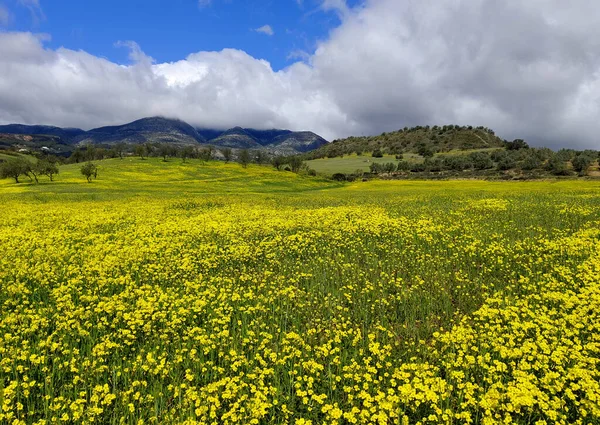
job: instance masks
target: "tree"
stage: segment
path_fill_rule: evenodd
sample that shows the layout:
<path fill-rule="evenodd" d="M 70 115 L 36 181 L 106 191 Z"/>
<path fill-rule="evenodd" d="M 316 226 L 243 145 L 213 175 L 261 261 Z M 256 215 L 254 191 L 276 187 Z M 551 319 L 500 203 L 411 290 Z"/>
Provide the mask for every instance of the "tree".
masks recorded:
<path fill-rule="evenodd" d="M 92 177 L 97 178 L 97 166 L 91 162 L 88 162 L 82 166 L 81 169 L 81 174 L 85 176 L 89 184 L 90 182 L 91 184 Z"/>
<path fill-rule="evenodd" d="M 572 161 L 573 168 L 578 172 L 584 175 L 587 174 L 589 168 L 595 159 L 584 153 L 582 153 L 575 157 Z"/>
<path fill-rule="evenodd" d="M 287 162 L 286 158 L 284 156 L 278 155 L 279 156 L 275 156 L 272 161 L 273 166 L 279 171 L 281 171 L 283 167 Z"/>
<path fill-rule="evenodd" d="M 434 153 L 432 149 L 427 146 L 423 144 L 419 147 L 418 152 L 418 154 L 424 157 L 425 158 L 429 158 L 434 156 Z"/>
<path fill-rule="evenodd" d="M 162 157 L 163 157 L 163 162 L 166 162 L 168 157 L 172 155 L 173 150 L 170 145 L 166 144 L 167 143 L 163 143 L 159 145 L 158 150 L 158 155 Z"/>
<path fill-rule="evenodd" d="M 238 154 L 238 161 L 242 166 L 245 169 L 250 162 L 250 155 L 248 150 L 246 149 L 242 149 Z"/>
<path fill-rule="evenodd" d="M 516 162 L 512 157 L 507 155 L 498 163 L 497 168 L 498 170 L 503 171 L 509 170 L 515 168 L 517 164 L 516 163 Z"/>
<path fill-rule="evenodd" d="M 541 167 L 542 162 L 536 154 L 530 154 L 524 159 L 522 164 L 521 165 L 521 169 L 526 171 L 530 171 Z"/>
<path fill-rule="evenodd" d="M 292 171 L 297 173 L 301 169 L 304 164 L 303 159 L 299 156 L 295 155 L 290 157 L 289 156 L 288 163 Z"/>
<path fill-rule="evenodd" d="M 77 163 L 78 163 L 84 159 L 84 156 L 82 151 L 80 147 L 76 147 L 78 148 L 75 148 L 70 157 L 71 160 Z"/>
<path fill-rule="evenodd" d="M 401 172 L 405 172 L 410 171 L 411 167 L 411 166 L 409 162 L 404 160 L 400 160 L 398 163 L 397 167 L 397 171 Z"/>
<path fill-rule="evenodd" d="M 146 155 L 147 155 L 147 150 L 145 145 L 141 144 L 135 146 L 135 154 L 141 158 L 143 160 L 144 160 Z"/>
<path fill-rule="evenodd" d="M 382 151 L 378 148 L 372 152 L 372 157 L 377 158 L 382 158 L 383 156 L 383 155 Z"/>
<path fill-rule="evenodd" d="M 182 159 L 183 163 L 185 163 L 187 159 L 193 157 L 194 153 L 195 152 L 193 147 L 191 146 L 184 146 L 179 152 L 180 156 Z"/>
<path fill-rule="evenodd" d="M 494 164 L 489 154 L 484 152 L 475 152 L 469 155 L 471 161 L 473 165 L 476 170 L 483 170 L 493 168 Z"/>
<path fill-rule="evenodd" d="M 223 155 L 225 162 L 226 163 L 230 162 L 232 158 L 232 149 L 227 147 L 222 149 L 221 150 L 221 154 Z"/>
<path fill-rule="evenodd" d="M 18 157 L 20 158 L 12 158 L 0 164 L 0 178 L 13 178 L 15 181 L 15 183 L 19 183 L 19 177 L 22 175 L 28 175 L 29 171 L 31 167 L 30 163 L 26 159 Z"/>
<path fill-rule="evenodd" d="M 563 175 L 568 175 L 569 173 L 566 162 L 562 159 L 560 155 L 556 154 L 549 159 L 546 166 L 547 170 L 553 174 L 558 176 Z"/>
<path fill-rule="evenodd" d="M 38 161 L 34 167 L 38 174 L 45 175 L 49 177 L 50 181 L 53 181 L 53 176 L 59 173 L 58 165 L 54 162 L 47 159 L 43 159 Z"/>
<path fill-rule="evenodd" d="M 200 150 L 199 157 L 203 162 L 207 162 L 211 160 L 212 158 L 213 150 L 212 146 L 208 146 Z"/>
<path fill-rule="evenodd" d="M 126 144 L 123 142 L 119 142 L 114 145 L 114 148 L 117 154 L 120 159 L 124 159 L 123 158 L 126 148 Z"/>
<path fill-rule="evenodd" d="M 265 164 L 269 162 L 269 158 L 266 152 L 260 149 L 255 152 L 255 159 L 256 163 L 261 164 Z"/>

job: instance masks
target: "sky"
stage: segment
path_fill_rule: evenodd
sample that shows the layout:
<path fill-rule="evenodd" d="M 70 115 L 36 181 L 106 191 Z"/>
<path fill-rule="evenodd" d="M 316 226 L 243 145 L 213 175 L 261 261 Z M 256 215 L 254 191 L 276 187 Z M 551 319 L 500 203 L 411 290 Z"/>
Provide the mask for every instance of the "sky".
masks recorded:
<path fill-rule="evenodd" d="M 144 117 L 158 115 L 181 119 L 199 127 L 224 129 L 235 126 L 315 131 L 330 140 L 353 135 L 370 135 L 414 125 L 457 124 L 490 127 L 505 139 L 524 138 L 532 145 L 600 149 L 600 8 L 595 0 L 354 0 L 118 0 L 0 0 L 0 123 L 43 124 L 84 128 L 120 124 Z"/>

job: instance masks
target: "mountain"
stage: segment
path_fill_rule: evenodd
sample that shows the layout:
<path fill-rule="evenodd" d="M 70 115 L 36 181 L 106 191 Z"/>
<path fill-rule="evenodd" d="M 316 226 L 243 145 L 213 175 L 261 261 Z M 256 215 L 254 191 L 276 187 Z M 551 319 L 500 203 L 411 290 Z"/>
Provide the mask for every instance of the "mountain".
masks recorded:
<path fill-rule="evenodd" d="M 152 117 L 138 120 L 128 124 L 117 126 L 110 126 L 93 129 L 86 132 L 75 139 L 76 143 L 83 144 L 111 144 L 122 142 L 133 144 L 140 144 L 148 142 L 158 142 L 193 145 L 204 142 L 205 138 L 192 126 L 184 122 L 179 120 L 160 117 Z"/>
<path fill-rule="evenodd" d="M 213 138 L 207 138 L 207 143 L 221 147 L 228 147 L 242 149 L 259 149 L 262 147 L 276 153 L 290 154 L 303 153 L 318 148 L 327 144 L 327 141 L 315 133 L 306 131 L 296 132 L 278 129 L 262 130 L 235 127 L 224 132 Z M 208 135 L 207 130 L 197 130 L 202 133 Z"/>
<path fill-rule="evenodd" d="M 461 126 L 455 125 L 447 125 L 443 126 L 419 126 L 410 128 L 406 127 L 397 131 L 382 134 L 378 136 L 352 137 L 334 141 L 308 153 L 309 158 L 333 157 L 355 153 L 371 152 L 378 150 L 390 154 L 395 154 L 412 152 L 416 153 L 424 147 L 434 152 L 447 152 L 453 150 L 462 150 L 504 147 L 504 141 L 491 130 L 484 127 Z"/>
<path fill-rule="evenodd" d="M 77 128 L 63 128 L 51 126 L 39 125 L 8 124 L 10 125 L 0 125 L 0 133 L 5 134 L 32 135 L 45 135 L 58 137 L 67 143 L 71 142 L 75 138 L 85 133 L 85 131 Z"/>
<path fill-rule="evenodd" d="M 287 155 L 303 153 L 327 144 L 326 140 L 314 133 L 305 131 L 299 132 L 277 129 L 261 130 L 237 127 L 226 130 L 195 128 L 183 121 L 161 117 L 150 117 L 141 119 L 124 125 L 100 127 L 87 131 L 75 129 L 46 126 L 32 126 L 16 124 L 0 126 L 0 134 L 33 136 L 37 142 L 22 143 L 24 140 L 8 137 L 4 138 L 3 146 L 26 145 L 34 148 L 41 144 L 50 144 L 42 136 L 51 136 L 56 138 L 52 143 L 66 146 L 59 151 L 73 150 L 76 145 L 94 144 L 99 145 L 113 145 L 120 142 L 131 144 L 154 143 L 172 143 L 178 145 L 196 145 L 200 144 L 237 149 L 262 149 L 272 154 L 283 154 Z"/>

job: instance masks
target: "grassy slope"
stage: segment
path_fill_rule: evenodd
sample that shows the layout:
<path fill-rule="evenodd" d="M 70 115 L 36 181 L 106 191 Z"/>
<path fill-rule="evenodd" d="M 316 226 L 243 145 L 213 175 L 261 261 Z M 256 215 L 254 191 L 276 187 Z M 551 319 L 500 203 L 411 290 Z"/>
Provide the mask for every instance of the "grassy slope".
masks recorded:
<path fill-rule="evenodd" d="M 321 158 L 307 161 L 308 166 L 321 174 L 330 175 L 336 173 L 352 173 L 358 170 L 369 171 L 369 167 L 373 162 L 385 164 L 391 162 L 397 165 L 398 161 L 394 155 L 385 155 L 381 158 L 373 158 L 369 152 L 359 156 L 355 154 L 347 155 L 342 157 L 326 158 Z M 502 148 L 483 148 L 485 149 L 455 150 L 435 154 L 435 157 L 443 158 L 446 156 L 465 155 L 474 152 L 492 152 Z M 421 162 L 425 159 L 418 154 L 410 153 L 405 153 L 403 156 L 404 160 L 411 162 Z"/>

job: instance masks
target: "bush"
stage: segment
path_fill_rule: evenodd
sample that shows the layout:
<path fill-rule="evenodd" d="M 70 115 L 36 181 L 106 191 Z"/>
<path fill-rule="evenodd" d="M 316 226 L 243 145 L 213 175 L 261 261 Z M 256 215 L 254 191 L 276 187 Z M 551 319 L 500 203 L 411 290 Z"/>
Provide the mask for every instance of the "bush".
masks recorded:
<path fill-rule="evenodd" d="M 587 174 L 588 169 L 595 160 L 595 159 L 591 157 L 586 154 L 580 154 L 572 160 L 572 163 L 574 170 L 583 174 Z"/>
<path fill-rule="evenodd" d="M 484 170 L 493 168 L 494 164 L 489 154 L 485 152 L 475 152 L 471 154 L 470 153 L 469 157 L 473 165 L 476 170 Z"/>
<path fill-rule="evenodd" d="M 342 173 L 336 173 L 331 176 L 332 180 L 337 181 L 346 181 L 346 175 Z"/>
<path fill-rule="evenodd" d="M 517 165 L 515 160 L 511 157 L 507 155 L 498 163 L 497 168 L 498 170 L 503 171 L 509 170 L 515 168 L 516 168 Z"/>
<path fill-rule="evenodd" d="M 566 162 L 562 159 L 560 155 L 557 154 L 550 158 L 547 164 L 546 169 L 554 175 L 559 176 L 569 175 L 569 173 Z"/>
<path fill-rule="evenodd" d="M 375 149 L 372 153 L 372 157 L 377 158 L 382 158 L 383 156 L 383 154 L 381 150 L 379 149 Z"/>
<path fill-rule="evenodd" d="M 398 162 L 397 167 L 397 171 L 401 172 L 405 172 L 410 171 L 411 167 L 410 163 L 407 161 L 402 160 Z"/>
<path fill-rule="evenodd" d="M 526 157 L 521 165 L 521 169 L 528 171 L 530 171 L 541 167 L 542 163 L 542 162 L 538 157 L 538 156 L 534 154 L 535 155 L 529 155 Z"/>

